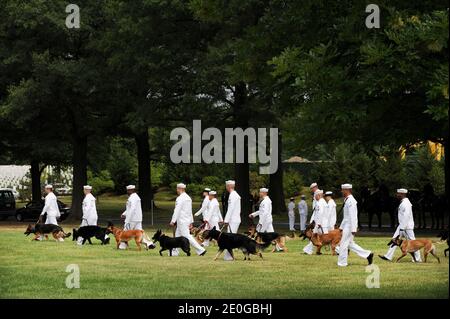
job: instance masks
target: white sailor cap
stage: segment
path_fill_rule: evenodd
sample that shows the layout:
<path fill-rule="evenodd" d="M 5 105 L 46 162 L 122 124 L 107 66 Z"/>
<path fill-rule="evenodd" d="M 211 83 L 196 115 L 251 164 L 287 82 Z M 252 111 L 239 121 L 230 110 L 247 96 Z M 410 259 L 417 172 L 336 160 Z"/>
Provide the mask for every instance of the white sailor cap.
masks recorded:
<path fill-rule="evenodd" d="M 333 192 L 332 191 L 328 191 L 324 194 L 327 196 L 332 196 L 333 194 Z"/>
<path fill-rule="evenodd" d="M 129 190 L 133 190 L 137 187 L 134 185 L 129 185 L 125 187 L 127 188 L 125 189 Z"/>
<path fill-rule="evenodd" d="M 209 192 L 212 190 L 209 188 L 204 188 L 204 191 L 202 192 Z"/>
<path fill-rule="evenodd" d="M 259 192 L 268 193 L 269 190 L 266 188 L 260 188 Z"/>
<path fill-rule="evenodd" d="M 215 195 L 218 193 L 215 191 L 209 191 L 209 195 Z"/>
<path fill-rule="evenodd" d="M 302 199 L 306 198 L 306 195 L 301 195 L 301 198 L 304 198 Z"/>
<path fill-rule="evenodd" d="M 84 188 L 82 189 L 88 190 L 92 190 L 92 186 L 88 185 L 86 185 L 82 187 Z"/>
<path fill-rule="evenodd" d="M 49 184 L 45 186 L 45 189 L 53 188 L 53 185 Z"/>
<path fill-rule="evenodd" d="M 318 186 L 318 184 L 314 182 L 314 184 L 313 182 L 310 186 L 310 190 L 311 189 Z"/>
<path fill-rule="evenodd" d="M 228 180 L 224 183 L 227 185 L 235 185 L 235 181 L 233 180 Z"/>
<path fill-rule="evenodd" d="M 348 184 L 343 184 L 341 185 L 341 189 L 345 190 L 346 189 L 352 189 L 352 184 L 350 184 L 346 183 Z"/>
<path fill-rule="evenodd" d="M 323 194 L 323 190 L 319 190 L 321 189 L 317 190 L 314 192 L 314 196 Z"/>
<path fill-rule="evenodd" d="M 187 186 L 183 183 L 178 183 L 177 186 L 177 188 L 185 189 L 186 187 Z"/>
<path fill-rule="evenodd" d="M 397 189 L 397 193 L 402 194 L 407 194 L 408 192 L 408 190 L 403 188 L 399 188 L 401 189 Z"/>

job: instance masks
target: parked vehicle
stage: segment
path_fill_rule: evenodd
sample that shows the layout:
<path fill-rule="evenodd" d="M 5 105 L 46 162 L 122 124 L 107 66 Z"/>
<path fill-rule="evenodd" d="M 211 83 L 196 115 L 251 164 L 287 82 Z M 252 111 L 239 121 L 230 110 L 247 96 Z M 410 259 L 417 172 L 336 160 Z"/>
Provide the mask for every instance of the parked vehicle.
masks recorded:
<path fill-rule="evenodd" d="M 15 213 L 16 220 L 20 222 L 27 220 L 32 220 L 37 221 L 41 213 L 45 203 L 44 199 L 36 202 L 29 202 L 22 208 L 17 209 Z M 64 221 L 70 214 L 70 208 L 65 204 L 58 200 L 58 205 L 61 215 L 59 219 L 60 221 Z"/>
<path fill-rule="evenodd" d="M 16 205 L 14 195 L 12 190 L 8 189 L 0 189 L 0 220 L 4 220 L 8 218 L 10 216 L 14 216 L 16 212 Z"/>

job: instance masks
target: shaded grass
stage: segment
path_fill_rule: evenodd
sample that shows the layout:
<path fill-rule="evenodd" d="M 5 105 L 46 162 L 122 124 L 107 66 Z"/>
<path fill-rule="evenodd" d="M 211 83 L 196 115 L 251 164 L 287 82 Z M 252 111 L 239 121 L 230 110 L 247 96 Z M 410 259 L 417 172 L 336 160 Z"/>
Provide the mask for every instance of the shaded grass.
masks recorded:
<path fill-rule="evenodd" d="M 448 298 L 448 258 L 443 257 L 443 245 L 437 244 L 441 265 L 432 256 L 427 264 L 413 264 L 406 258 L 397 264 L 374 259 L 381 271 L 381 289 L 366 289 L 365 282 L 368 275 L 365 271 L 366 261 L 351 253 L 349 260 L 350 264 L 348 268 L 337 268 L 336 259 L 327 250 L 323 256 L 307 256 L 299 253 L 306 242 L 297 239 L 288 241 L 289 253 L 264 253 L 264 260 L 255 257 L 249 262 L 244 261 L 241 253 L 236 252 L 236 262 L 212 261 L 218 247 L 210 247 L 206 256 L 159 257 L 158 249 L 138 252 L 133 242 L 129 251 L 117 251 L 113 245 L 102 246 L 95 240 L 95 245 L 77 246 L 71 239 L 59 244 L 52 240 L 41 242 L 31 242 L 29 237 L 23 236 L 23 226 L 2 226 L 0 230 L 0 298 L 7 298 Z M 81 280 L 81 289 L 69 289 L 65 288 L 66 268 L 68 264 L 76 264 L 80 266 Z M 371 249 L 376 253 L 385 253 L 387 237 L 365 237 L 356 239 L 363 248 Z M 155 230 L 146 229 L 150 235 Z"/>

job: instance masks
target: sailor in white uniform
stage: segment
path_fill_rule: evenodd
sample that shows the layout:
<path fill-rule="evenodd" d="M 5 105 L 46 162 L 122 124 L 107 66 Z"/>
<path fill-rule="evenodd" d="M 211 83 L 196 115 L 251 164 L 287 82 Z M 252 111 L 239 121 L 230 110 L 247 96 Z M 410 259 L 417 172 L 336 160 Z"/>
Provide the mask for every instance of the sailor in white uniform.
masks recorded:
<path fill-rule="evenodd" d="M 327 203 L 327 215 L 328 223 L 327 227 L 328 231 L 330 231 L 334 229 L 336 224 L 336 220 L 337 216 L 336 211 L 336 204 L 333 198 L 333 192 L 329 191 L 328 190 L 325 194 L 325 199 Z"/>
<path fill-rule="evenodd" d="M 185 192 L 186 188 L 186 185 L 180 182 L 177 186 L 177 194 L 179 195 L 176 199 L 175 207 L 170 224 L 170 226 L 174 227 L 176 226 L 175 236 L 178 237 L 182 236 L 188 239 L 190 244 L 196 251 L 197 255 L 203 256 L 206 252 L 205 248 L 202 247 L 194 238 L 190 233 L 190 229 L 192 225 L 193 221 L 192 206 L 192 200 L 189 195 Z M 172 250 L 172 256 L 178 256 L 179 253 L 177 248 Z"/>
<path fill-rule="evenodd" d="M 201 208 L 193 215 L 196 216 L 196 217 L 202 215 L 202 219 L 205 224 L 204 226 L 204 230 L 208 230 L 211 229 L 210 226 L 210 214 L 209 207 L 210 203 L 209 192 L 212 190 L 209 188 L 205 188 L 202 194 L 204 198 L 202 202 Z M 203 244 L 202 245 L 206 248 L 209 244 L 209 240 L 204 240 Z"/>
<path fill-rule="evenodd" d="M 126 205 L 126 210 L 121 214 L 122 219 L 125 219 L 124 224 L 124 230 L 143 230 L 142 225 L 143 216 L 142 213 L 141 199 L 136 192 L 136 188 L 135 185 L 127 185 L 126 189 L 129 196 Z M 148 247 L 154 244 L 144 236 L 142 242 Z M 128 246 L 126 242 L 121 242 L 118 249 L 126 249 Z"/>
<path fill-rule="evenodd" d="M 272 211 L 272 202 L 268 195 L 268 188 L 260 188 L 260 197 L 262 200 L 259 207 L 259 210 L 253 213 L 249 214 L 249 217 L 253 219 L 254 217 L 259 216 L 259 221 L 256 230 L 263 233 L 266 232 L 274 232 L 273 224 Z"/>
<path fill-rule="evenodd" d="M 305 195 L 301 195 L 301 199 L 299 203 L 298 202 L 298 206 L 300 221 L 300 230 L 301 232 L 305 231 L 306 227 L 306 223 L 308 212 L 308 208 L 305 198 L 306 200 L 306 196 Z"/>
<path fill-rule="evenodd" d="M 344 198 L 343 219 L 340 228 L 342 231 L 342 239 L 341 239 L 339 252 L 337 265 L 341 267 L 346 267 L 348 264 L 347 257 L 348 259 L 348 248 L 354 252 L 359 256 L 367 259 L 369 265 L 372 264 L 373 257 L 373 253 L 370 251 L 362 248 L 354 242 L 354 237 L 357 231 L 358 225 L 358 217 L 357 202 L 352 194 L 352 184 L 343 184 L 341 187 Z"/>
<path fill-rule="evenodd" d="M 314 197 L 317 202 L 316 204 L 315 217 L 315 227 L 312 233 L 327 234 L 328 232 L 328 227 L 327 204 L 324 198 L 323 197 L 324 193 L 323 190 L 318 190 L 314 193 Z"/>
<path fill-rule="evenodd" d="M 312 183 L 310 186 L 310 191 L 311 191 L 313 195 L 312 208 L 312 213 L 309 224 L 310 222 L 311 224 L 314 220 L 315 222 L 315 216 L 317 201 L 314 196 L 314 193 L 319 189 L 317 183 Z M 312 242 L 310 240 L 309 243 L 303 248 L 303 252 L 306 254 L 311 255 L 313 254 L 314 246 Z"/>
<path fill-rule="evenodd" d="M 414 220 L 413 216 L 412 205 L 407 196 L 408 190 L 403 188 L 397 190 L 397 197 L 400 201 L 400 204 L 398 208 L 398 218 L 399 224 L 393 236 L 394 239 L 398 236 L 406 238 L 408 240 L 415 240 L 414 227 Z M 392 261 L 397 245 L 392 245 L 388 250 L 388 252 L 384 256 L 379 254 L 379 257 L 385 260 Z M 413 262 L 421 262 L 420 249 L 414 253 L 414 257 Z"/>
<path fill-rule="evenodd" d="M 224 220 L 224 226 L 227 227 L 228 232 L 237 233 L 241 222 L 241 216 L 240 218 L 241 208 L 241 198 L 239 194 L 235 190 L 235 180 L 229 180 L 225 182 L 226 186 L 226 189 L 229 193 L 227 209 Z M 226 251 L 224 255 L 224 260 L 228 261 L 232 261 L 233 257 Z"/>
<path fill-rule="evenodd" d="M 60 212 L 58 204 L 56 195 L 53 192 L 53 186 L 50 184 L 45 186 L 45 190 L 46 194 L 45 199 L 45 203 L 41 213 L 40 216 L 42 216 L 46 213 L 46 219 L 45 224 L 51 224 L 58 225 L 57 220 L 60 216 Z M 43 240 L 44 236 L 40 236 L 39 240 Z M 64 239 L 59 237 L 59 241 L 64 241 Z"/>
<path fill-rule="evenodd" d="M 290 201 L 288 205 L 288 212 L 289 226 L 289 230 L 291 231 L 295 231 L 295 204 L 293 196 L 291 199 L 290 197 Z"/>
<path fill-rule="evenodd" d="M 142 230 L 142 211 L 141 200 L 137 193 L 136 194 L 136 189 L 135 185 L 129 185 L 125 187 L 129 196 L 126 205 L 126 210 L 122 213 L 121 217 L 125 219 L 124 224 L 124 230 Z"/>
<path fill-rule="evenodd" d="M 86 184 L 83 188 L 85 196 L 83 200 L 82 207 L 83 214 L 81 223 L 79 227 L 88 226 L 97 226 L 98 216 L 96 208 L 96 200 L 92 193 L 92 186 Z M 77 243 L 82 246 L 83 239 L 80 235 L 77 239 Z M 105 234 L 105 238 L 109 238 L 109 236 Z"/>
<path fill-rule="evenodd" d="M 216 191 L 210 191 L 209 194 L 210 203 L 209 204 L 209 215 L 210 219 L 209 226 L 211 230 L 214 226 L 216 229 L 220 229 L 219 223 L 223 223 L 223 218 L 221 213 L 220 210 L 220 205 L 217 199 L 217 195 Z"/>

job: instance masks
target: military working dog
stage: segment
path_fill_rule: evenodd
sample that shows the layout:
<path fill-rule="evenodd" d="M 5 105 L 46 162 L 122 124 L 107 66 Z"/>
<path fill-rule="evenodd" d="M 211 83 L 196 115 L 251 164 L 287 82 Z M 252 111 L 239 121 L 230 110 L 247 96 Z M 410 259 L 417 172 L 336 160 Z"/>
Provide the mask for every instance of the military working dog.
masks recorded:
<path fill-rule="evenodd" d="M 117 249 L 119 249 L 120 243 L 123 242 L 127 244 L 128 246 L 128 242 L 133 239 L 135 240 L 137 247 L 140 252 L 141 248 L 141 244 L 145 243 L 144 242 L 143 240 L 150 241 L 146 236 L 144 231 L 142 230 L 125 230 L 115 227 L 112 222 L 108 222 L 108 226 L 107 229 L 106 234 L 112 233 L 116 239 L 116 243 Z M 153 248 L 150 243 L 150 245 L 145 244 L 146 249 Z"/>
<path fill-rule="evenodd" d="M 403 254 L 397 258 L 396 262 L 399 262 L 399 260 L 407 255 L 408 253 L 412 255 L 414 261 L 416 262 L 414 253 L 419 250 L 423 248 L 424 250 L 424 262 L 426 262 L 428 254 L 431 253 L 438 261 L 440 264 L 440 260 L 437 255 L 435 247 L 431 240 L 427 239 L 420 239 L 410 240 L 402 239 L 398 236 L 392 239 L 388 245 L 394 245 L 399 246 Z"/>
<path fill-rule="evenodd" d="M 92 245 L 91 238 L 94 237 L 99 240 L 101 241 L 101 245 L 105 245 L 110 243 L 110 237 L 106 237 L 107 231 L 108 231 L 106 227 L 95 226 L 93 225 L 89 225 L 87 226 L 83 226 L 78 229 L 73 228 L 73 241 L 77 240 L 78 236 L 83 238 L 82 244 L 83 246 L 87 240 L 89 242 L 88 243 Z"/>
<path fill-rule="evenodd" d="M 261 251 L 271 245 L 271 242 L 261 244 L 252 239 L 247 236 L 242 234 L 226 233 L 218 231 L 215 226 L 210 230 L 206 230 L 204 233 L 204 239 L 213 239 L 217 241 L 219 248 L 219 250 L 214 259 L 217 260 L 224 250 L 227 250 L 234 260 L 233 248 L 238 248 L 244 253 L 244 260 L 250 260 L 250 254 L 257 255 L 262 258 L 263 258 Z"/>
<path fill-rule="evenodd" d="M 152 238 L 153 242 L 155 242 L 155 243 L 159 241 L 160 245 L 160 249 L 159 253 L 161 257 L 162 256 L 162 252 L 166 250 L 169 250 L 169 255 L 172 256 L 172 249 L 176 248 L 180 248 L 189 256 L 191 255 L 190 250 L 190 246 L 189 241 L 187 238 L 183 237 L 182 236 L 173 238 L 165 235 L 161 230 L 162 229 L 159 229 Z"/>
<path fill-rule="evenodd" d="M 287 236 L 276 232 L 257 232 L 256 225 L 250 225 L 245 233 L 247 235 L 251 238 L 255 240 L 257 243 L 262 244 L 270 243 L 274 245 L 272 252 L 288 252 L 288 247 L 287 249 L 286 244 Z"/>
<path fill-rule="evenodd" d="M 316 254 L 321 256 L 321 248 L 326 245 L 331 245 L 331 251 L 333 256 L 336 255 L 336 248 L 339 244 L 341 240 L 342 236 L 342 230 L 338 229 L 329 230 L 327 234 L 314 233 L 313 230 L 315 226 L 314 220 L 312 223 L 308 225 L 303 233 L 302 232 L 303 239 L 308 238 L 313 244 L 316 248 Z"/>
<path fill-rule="evenodd" d="M 31 240 L 41 240 L 39 239 L 42 235 L 43 236 L 47 239 L 48 239 L 48 234 L 52 234 L 55 240 L 60 241 L 64 239 L 65 238 L 70 237 L 71 233 L 65 233 L 62 227 L 58 226 L 60 225 L 50 224 L 36 223 L 35 225 L 29 224 L 26 229 L 24 233 L 27 236 L 32 233 L 36 236 Z"/>

